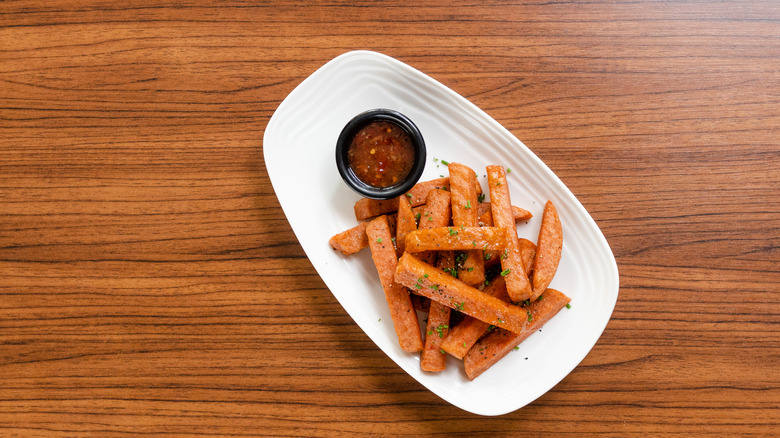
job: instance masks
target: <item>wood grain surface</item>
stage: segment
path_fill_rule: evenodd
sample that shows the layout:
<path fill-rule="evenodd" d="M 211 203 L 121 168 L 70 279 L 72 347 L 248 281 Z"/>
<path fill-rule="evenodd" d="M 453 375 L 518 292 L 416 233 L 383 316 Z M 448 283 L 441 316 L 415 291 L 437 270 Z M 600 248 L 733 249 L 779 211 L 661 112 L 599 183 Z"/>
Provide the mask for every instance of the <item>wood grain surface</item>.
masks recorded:
<path fill-rule="evenodd" d="M 0 2 L 0 436 L 569 436 L 777 436 L 780 425 L 780 7 L 774 0 L 532 2 L 436 0 L 425 2 L 329 1 L 7 1 Z M 263 131 L 277 106 L 302 80 L 331 58 L 355 48 L 380 51 L 425 72 L 475 103 L 527 144 L 568 186 L 598 222 L 615 254 L 620 272 L 620 297 L 604 334 L 586 359 L 552 390 L 523 409 L 498 417 L 480 417 L 453 407 L 426 390 L 387 358 L 345 313 L 305 257 L 277 201 L 262 158 Z"/>

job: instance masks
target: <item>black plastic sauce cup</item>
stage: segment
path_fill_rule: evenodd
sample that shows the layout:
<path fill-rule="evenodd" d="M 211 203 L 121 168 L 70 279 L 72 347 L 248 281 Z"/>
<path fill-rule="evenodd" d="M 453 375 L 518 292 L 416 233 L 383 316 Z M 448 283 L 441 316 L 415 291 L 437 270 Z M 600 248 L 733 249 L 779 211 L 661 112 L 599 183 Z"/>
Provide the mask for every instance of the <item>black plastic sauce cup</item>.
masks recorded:
<path fill-rule="evenodd" d="M 409 118 L 397 111 L 386 109 L 374 109 L 359 114 L 347 123 L 340 134 L 336 144 L 336 164 L 341 177 L 349 187 L 362 196 L 375 199 L 389 199 L 397 197 L 405 193 L 418 182 L 424 170 L 426 158 L 426 148 L 423 137 L 417 127 Z M 411 140 L 414 151 L 414 161 L 411 169 L 405 178 L 388 187 L 375 187 L 360 180 L 350 166 L 348 155 L 349 149 L 355 136 L 364 128 L 373 122 L 388 122 L 396 125 L 405 131 Z"/>

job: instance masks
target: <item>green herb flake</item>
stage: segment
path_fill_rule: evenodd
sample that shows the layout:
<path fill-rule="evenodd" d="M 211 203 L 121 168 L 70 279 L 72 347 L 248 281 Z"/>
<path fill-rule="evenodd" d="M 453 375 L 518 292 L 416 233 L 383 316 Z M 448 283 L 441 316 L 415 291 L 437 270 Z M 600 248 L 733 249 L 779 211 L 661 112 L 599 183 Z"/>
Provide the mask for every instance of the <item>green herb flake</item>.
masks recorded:
<path fill-rule="evenodd" d="M 382 243 L 383 241 L 383 239 L 381 238 L 377 238 L 376 241 L 378 243 Z"/>
<path fill-rule="evenodd" d="M 451 163 L 445 160 L 440 160 L 442 164 L 447 165 L 447 166 Z"/>
<path fill-rule="evenodd" d="M 444 334 L 444 330 L 448 329 L 448 325 L 446 324 L 441 324 L 435 328 L 436 332 L 437 332 L 439 337 L 442 338 L 443 338 Z"/>
<path fill-rule="evenodd" d="M 466 209 L 470 209 L 471 207 L 471 205 L 470 200 L 468 200 L 464 207 Z"/>
<path fill-rule="evenodd" d="M 566 306 L 567 309 L 570 309 L 571 307 L 570 303 L 567 303 Z"/>
<path fill-rule="evenodd" d="M 513 350 L 515 350 L 516 351 L 520 349 L 520 347 L 519 346 L 515 346 Z"/>
<path fill-rule="evenodd" d="M 533 316 L 531 312 L 529 311 L 527 311 L 527 315 L 528 319 L 527 320 L 528 322 L 532 322 L 533 320 Z"/>
<path fill-rule="evenodd" d="M 506 171 L 506 173 L 511 173 L 511 168 L 507 168 Z"/>
<path fill-rule="evenodd" d="M 479 203 L 480 203 L 484 202 L 485 198 L 485 193 L 480 193 L 477 199 Z"/>
<path fill-rule="evenodd" d="M 457 231 L 452 228 L 448 228 L 449 234 L 450 236 L 455 235 L 459 234 L 458 233 Z"/>
<path fill-rule="evenodd" d="M 406 193 L 406 196 L 410 198 L 412 198 L 412 194 L 408 193 Z"/>
<path fill-rule="evenodd" d="M 510 270 L 509 268 L 502 271 L 501 271 L 500 275 L 505 277 L 506 276 L 511 273 L 511 268 Z"/>

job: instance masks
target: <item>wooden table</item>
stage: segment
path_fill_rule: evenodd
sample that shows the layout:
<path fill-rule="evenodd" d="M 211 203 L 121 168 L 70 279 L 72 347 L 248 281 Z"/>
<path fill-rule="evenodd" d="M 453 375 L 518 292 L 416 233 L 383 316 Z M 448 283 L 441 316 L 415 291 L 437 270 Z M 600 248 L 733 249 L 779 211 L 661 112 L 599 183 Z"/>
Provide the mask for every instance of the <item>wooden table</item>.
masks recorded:
<path fill-rule="evenodd" d="M 374 436 L 659 435 L 772 436 L 780 427 L 780 25 L 780 7 L 774 0 L 678 2 L 545 2 L 523 5 L 500 1 L 387 2 L 261 2 L 29 1 L 0 2 L 0 435 L 148 436 Z M 595 218 L 610 244 L 620 269 L 620 296 L 606 331 L 586 359 L 550 392 L 518 411 L 499 417 L 479 417 L 447 404 L 404 373 L 372 343 L 339 305 L 303 253 L 276 199 L 262 157 L 264 129 L 277 106 L 302 80 L 331 58 L 353 49 L 377 50 L 418 68 L 472 101 L 509 129 L 555 171 Z"/>

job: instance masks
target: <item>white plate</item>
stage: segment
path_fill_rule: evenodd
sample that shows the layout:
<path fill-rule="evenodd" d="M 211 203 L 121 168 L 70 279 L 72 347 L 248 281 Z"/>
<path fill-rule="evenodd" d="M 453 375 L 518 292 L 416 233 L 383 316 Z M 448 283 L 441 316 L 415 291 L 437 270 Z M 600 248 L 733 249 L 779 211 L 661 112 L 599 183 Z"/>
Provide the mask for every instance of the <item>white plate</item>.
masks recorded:
<path fill-rule="evenodd" d="M 297 238 L 317 272 L 347 312 L 381 350 L 417 381 L 445 400 L 469 412 L 484 415 L 500 415 L 521 408 L 550 390 L 583 360 L 605 328 L 617 300 L 619 281 L 615 259 L 601 231 L 581 204 L 548 167 L 505 128 L 466 99 L 426 75 L 388 56 L 369 51 L 353 51 L 334 58 L 302 82 L 279 106 L 269 122 L 263 138 L 264 160 L 275 192 Z M 428 162 L 421 181 L 448 174 L 446 167 L 433 159 L 461 162 L 476 170 L 485 188 L 485 165 L 500 164 L 512 169 L 508 176 L 513 204 L 530 210 L 535 216 L 527 223 L 518 224 L 518 235 L 536 242 L 543 205 L 549 199 L 555 203 L 563 225 L 564 243 L 559 270 L 551 285 L 572 298 L 571 309 L 565 309 L 508 355 L 472 382 L 465 377 L 462 363 L 450 356 L 445 373 L 434 374 L 420 371 L 419 356 L 400 350 L 381 286 L 368 249 L 351 256 L 343 256 L 330 248 L 328 238 L 355 225 L 353 203 L 360 198 L 341 181 L 335 163 L 335 142 L 343 126 L 359 112 L 378 107 L 398 110 L 411 118 L 421 130 L 428 148 Z"/>

